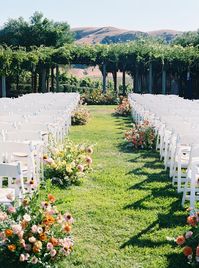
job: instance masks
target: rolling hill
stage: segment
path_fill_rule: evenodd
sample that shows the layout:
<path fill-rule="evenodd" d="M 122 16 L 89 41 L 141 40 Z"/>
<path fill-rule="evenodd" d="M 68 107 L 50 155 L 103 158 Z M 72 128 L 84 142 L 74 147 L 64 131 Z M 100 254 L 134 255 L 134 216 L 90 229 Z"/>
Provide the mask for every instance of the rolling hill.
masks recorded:
<path fill-rule="evenodd" d="M 117 43 L 132 41 L 137 39 L 141 37 L 153 37 L 162 38 L 166 41 L 169 42 L 179 34 L 183 33 L 179 31 L 169 30 L 162 30 L 146 32 L 138 31 L 132 31 L 110 27 L 80 27 L 78 28 L 73 28 L 72 31 L 74 33 L 75 37 L 76 43 L 83 44 L 93 44 L 100 43 L 104 44 Z"/>

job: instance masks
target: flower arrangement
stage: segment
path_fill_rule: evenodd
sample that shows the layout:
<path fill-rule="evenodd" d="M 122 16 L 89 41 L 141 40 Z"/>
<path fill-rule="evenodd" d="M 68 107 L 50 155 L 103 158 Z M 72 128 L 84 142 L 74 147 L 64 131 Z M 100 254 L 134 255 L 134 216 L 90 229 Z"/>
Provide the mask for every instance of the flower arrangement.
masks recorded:
<path fill-rule="evenodd" d="M 90 117 L 90 113 L 86 107 L 84 106 L 86 105 L 80 105 L 72 114 L 71 121 L 72 119 L 72 125 L 86 125 L 88 122 Z"/>
<path fill-rule="evenodd" d="M 73 241 L 70 235 L 73 218 L 69 213 L 61 213 L 56 206 L 56 199 L 52 194 L 48 194 L 47 200 L 38 203 L 38 193 L 36 193 L 31 197 L 25 197 L 17 208 L 12 201 L 10 206 L 1 205 L 0 210 L 0 267 L 54 267 L 57 261 L 69 255 L 73 248 Z"/>
<path fill-rule="evenodd" d="M 148 121 L 144 121 L 143 123 L 139 124 L 132 124 L 132 128 L 125 133 L 125 139 L 134 147 L 132 148 L 141 149 L 152 149 L 155 147 L 156 139 L 155 133 L 153 127 L 150 126 Z"/>
<path fill-rule="evenodd" d="M 184 234 L 177 237 L 175 241 L 176 241 L 177 245 L 183 246 L 183 253 L 186 258 L 187 258 L 187 262 L 193 267 L 198 267 L 199 265 L 199 242 L 198 238 L 199 232 L 198 234 L 199 220 L 199 212 L 195 211 L 196 210 L 191 210 L 190 212 L 190 216 L 187 217 L 187 222 L 190 227 L 190 230 L 185 233 Z"/>
<path fill-rule="evenodd" d="M 108 93 L 104 94 L 103 94 L 101 90 L 95 89 L 89 92 L 85 92 L 87 93 L 82 94 L 81 98 L 82 102 L 87 104 L 90 105 L 108 105 L 117 104 L 118 102 L 117 98 L 116 97 L 113 92 Z"/>
<path fill-rule="evenodd" d="M 49 148 L 49 152 L 48 155 L 44 155 L 45 171 L 45 178 L 51 178 L 53 182 L 61 186 L 67 186 L 73 184 L 78 184 L 81 180 L 91 169 L 92 164 L 92 160 L 91 156 L 93 152 L 92 146 L 86 146 L 85 144 L 81 144 L 77 145 L 68 140 L 64 144 L 58 147 L 53 147 Z"/>
<path fill-rule="evenodd" d="M 121 102 L 117 107 L 115 110 L 115 113 L 114 114 L 118 116 L 129 116 L 131 113 L 131 109 L 130 104 L 127 98 L 123 98 L 122 97 Z"/>

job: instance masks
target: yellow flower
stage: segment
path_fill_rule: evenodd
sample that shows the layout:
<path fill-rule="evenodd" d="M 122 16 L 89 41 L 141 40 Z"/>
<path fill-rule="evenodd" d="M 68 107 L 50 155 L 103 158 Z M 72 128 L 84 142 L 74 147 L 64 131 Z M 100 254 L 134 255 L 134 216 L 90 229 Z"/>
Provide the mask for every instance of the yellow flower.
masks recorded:
<path fill-rule="evenodd" d="M 36 241 L 34 244 L 35 247 L 39 249 L 42 249 L 42 242 L 40 241 Z"/>
<path fill-rule="evenodd" d="M 70 164 L 66 165 L 66 170 L 69 174 L 70 173 L 72 172 L 72 168 Z"/>

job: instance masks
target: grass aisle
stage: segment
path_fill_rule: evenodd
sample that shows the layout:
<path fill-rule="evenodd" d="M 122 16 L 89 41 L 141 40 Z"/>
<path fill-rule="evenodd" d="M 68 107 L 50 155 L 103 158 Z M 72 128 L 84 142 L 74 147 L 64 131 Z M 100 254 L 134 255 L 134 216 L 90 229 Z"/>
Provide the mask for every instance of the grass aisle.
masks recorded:
<path fill-rule="evenodd" d="M 60 190 L 56 188 L 54 194 L 66 202 L 63 206 L 67 206 L 68 210 L 72 213 L 75 219 L 75 224 L 73 228 L 73 233 L 75 241 L 75 247 L 74 251 L 60 267 L 68 268 L 77 267 L 85 268 L 148 267 L 152 268 L 157 267 L 182 267 L 183 256 L 179 255 L 180 249 L 174 246 L 172 242 L 167 241 L 165 237 L 170 237 L 178 235 L 185 230 L 185 218 L 186 212 L 181 209 L 180 204 L 180 197 L 171 186 L 170 181 L 165 173 L 156 153 L 142 151 L 138 152 L 126 151 L 122 145 L 124 132 L 130 123 L 129 119 L 116 118 L 111 115 L 113 111 L 113 106 L 93 106 L 89 108 L 92 114 L 92 118 L 87 126 L 72 127 L 70 138 L 78 143 L 85 142 L 96 145 L 94 149 L 94 171 L 86 181 L 80 186 L 76 186 L 72 187 L 68 190 Z"/>

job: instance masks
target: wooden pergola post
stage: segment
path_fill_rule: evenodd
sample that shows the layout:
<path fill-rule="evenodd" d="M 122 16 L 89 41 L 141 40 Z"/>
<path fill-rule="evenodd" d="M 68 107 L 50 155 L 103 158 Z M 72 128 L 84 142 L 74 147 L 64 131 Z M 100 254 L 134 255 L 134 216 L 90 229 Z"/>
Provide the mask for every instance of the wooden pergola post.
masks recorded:
<path fill-rule="evenodd" d="M 6 76 L 3 75 L 2 78 L 2 97 L 6 97 L 7 93 L 6 95 L 7 92 L 6 87 Z"/>
<path fill-rule="evenodd" d="M 105 94 L 106 94 L 106 65 L 104 62 L 102 67 L 103 69 L 102 68 L 103 80 L 103 88 L 102 93 Z"/>
<path fill-rule="evenodd" d="M 163 63 L 162 70 L 162 94 L 166 95 L 164 94 L 166 94 L 166 72 L 164 64 Z"/>
<path fill-rule="evenodd" d="M 152 93 L 153 83 L 153 75 L 152 64 L 150 61 L 149 68 L 149 79 L 148 90 L 150 94 Z"/>

